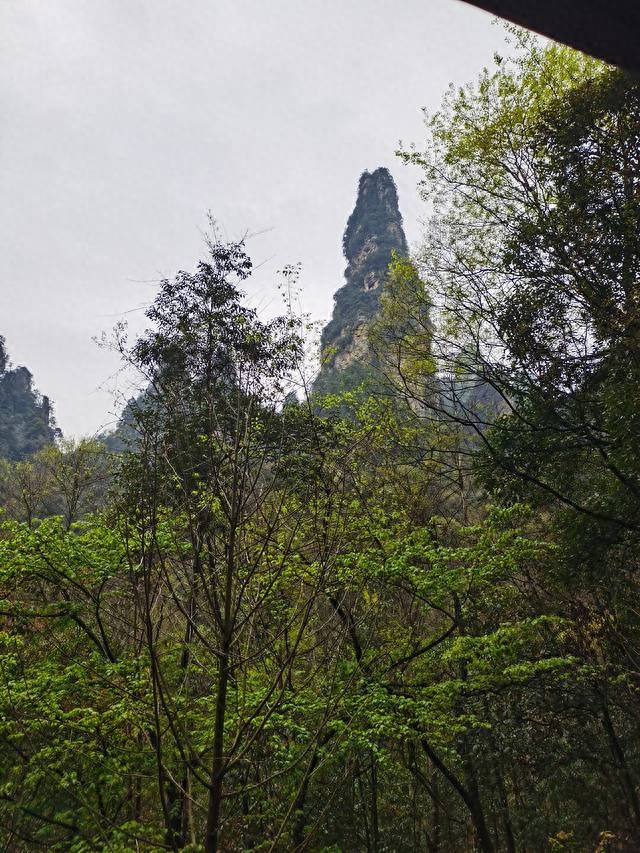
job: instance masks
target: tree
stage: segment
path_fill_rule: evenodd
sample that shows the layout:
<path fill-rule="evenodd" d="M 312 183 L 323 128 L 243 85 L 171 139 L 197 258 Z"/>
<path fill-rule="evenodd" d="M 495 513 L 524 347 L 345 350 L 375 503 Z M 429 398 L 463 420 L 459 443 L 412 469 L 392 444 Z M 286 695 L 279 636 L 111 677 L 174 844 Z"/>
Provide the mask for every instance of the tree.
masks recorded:
<path fill-rule="evenodd" d="M 613 530 L 637 530 L 638 488 L 632 448 L 636 442 L 637 301 L 640 162 L 637 157 L 640 92 L 636 79 L 556 45 L 543 49 L 525 39 L 526 50 L 513 66 L 499 58 L 496 71 L 484 75 L 477 88 L 452 93 L 430 124 L 433 142 L 430 155 L 405 154 L 426 169 L 423 187 L 439 204 L 423 254 L 424 275 L 443 312 L 439 336 L 431 342 L 443 373 L 439 409 L 475 433 L 484 448 L 487 468 L 502 471 L 504 481 L 517 481 Z"/>
<path fill-rule="evenodd" d="M 103 504 L 115 465 L 115 459 L 109 455 L 103 444 L 89 439 L 79 441 L 65 440 L 43 447 L 25 460 L 17 462 L 0 462 L 0 497 L 5 514 L 16 520 L 24 520 L 31 526 L 38 520 L 48 516 L 61 515 L 67 528 L 91 512 L 97 511 Z"/>
<path fill-rule="evenodd" d="M 161 801 L 167 827 L 167 842 L 176 849 L 197 835 L 195 804 L 202 789 L 206 791 L 205 851 L 220 849 L 224 801 L 233 798 L 227 782 L 232 778 L 239 802 L 256 783 L 249 782 L 253 750 L 264 742 L 281 705 L 295 706 L 293 667 L 306 645 L 324 569 L 316 560 L 309 569 L 300 560 L 300 553 L 311 546 L 300 534 L 318 535 L 303 519 L 315 505 L 314 483 L 291 475 L 303 441 L 308 442 L 308 464 L 314 464 L 313 412 L 283 405 L 303 348 L 297 321 L 290 315 L 263 322 L 242 303 L 237 284 L 248 277 L 252 267 L 242 244 L 210 243 L 210 260 L 200 263 L 195 274 L 179 273 L 173 281 L 164 281 L 148 316 L 155 326 L 128 350 L 132 362 L 142 370 L 150 386 L 136 414 L 139 440 L 124 470 L 121 511 L 131 555 L 142 568 L 141 603 L 154 692 L 155 736 Z M 213 722 L 195 741 L 190 704 L 209 706 Z M 180 654 L 165 645 L 163 623 L 171 624 L 171 637 L 181 630 Z M 305 756 L 291 751 L 293 766 Z"/>
<path fill-rule="evenodd" d="M 640 188 L 639 136 L 640 90 L 636 79 L 558 46 L 541 47 L 526 36 L 515 62 L 496 57 L 496 70 L 484 74 L 477 86 L 450 93 L 441 111 L 430 120 L 431 143 L 427 153 L 406 152 L 404 156 L 424 168 L 423 190 L 436 207 L 421 258 L 420 271 L 439 313 L 436 332 L 422 335 L 424 357 L 433 354 L 438 367 L 439 393 L 430 399 L 401 377 L 396 386 L 423 417 L 452 422 L 459 427 L 459 449 L 486 487 L 504 504 L 523 499 L 535 506 L 560 546 L 559 558 L 547 580 L 572 627 L 566 635 L 569 648 L 582 660 L 584 677 L 569 690 L 572 712 L 559 697 L 556 712 L 572 731 L 571 751 L 591 769 L 597 760 L 585 747 L 577 716 L 593 731 L 600 762 L 610 767 L 626 806 L 615 815 L 614 828 L 629 839 L 638 832 L 638 743 L 633 735 L 635 666 L 627 653 L 638 630 L 638 617 L 626 603 L 634 597 L 639 542 L 638 395 L 638 299 Z"/>
<path fill-rule="evenodd" d="M 153 753 L 146 746 L 149 729 L 150 689 L 145 675 L 146 661 L 137 642 L 135 602 L 122 569 L 126 555 L 119 531 L 95 518 L 67 529 L 60 518 L 49 518 L 35 526 L 3 521 L 0 542 L 0 642 L 4 656 L 0 676 L 0 743 L 2 790 L 0 797 L 0 822 L 3 840 L 17 852 L 40 847 L 55 851 L 109 850 L 162 849 L 163 841 L 152 807 Z"/>

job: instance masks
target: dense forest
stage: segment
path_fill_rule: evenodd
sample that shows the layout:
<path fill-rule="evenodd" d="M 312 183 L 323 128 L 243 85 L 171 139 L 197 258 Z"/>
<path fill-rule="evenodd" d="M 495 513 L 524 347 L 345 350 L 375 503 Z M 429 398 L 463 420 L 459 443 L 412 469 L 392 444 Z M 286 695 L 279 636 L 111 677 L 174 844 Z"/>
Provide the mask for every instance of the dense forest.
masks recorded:
<path fill-rule="evenodd" d="M 5 851 L 205 851 L 505 853 L 636 851 L 640 845 L 640 611 L 637 597 L 640 526 L 640 81 L 565 48 L 523 38 L 513 59 L 498 57 L 475 85 L 451 92 L 427 123 L 428 147 L 399 152 L 419 168 L 430 217 L 422 245 L 413 259 L 395 252 L 366 329 L 371 381 L 341 390 L 337 367 L 330 395 L 306 376 L 306 320 L 289 310 L 268 321 L 247 305 L 241 289 L 253 270 L 243 243 L 210 238 L 197 268 L 161 282 L 143 335 L 118 341 L 124 360 L 139 371 L 142 395 L 126 408 L 127 442 L 56 442 L 2 463 L 0 547 L 0 837 Z M 361 249 L 355 217 L 344 234 L 347 257 Z M 405 249 L 393 183 L 378 173 L 390 198 Z M 385 234 L 384 210 L 370 229 Z"/>

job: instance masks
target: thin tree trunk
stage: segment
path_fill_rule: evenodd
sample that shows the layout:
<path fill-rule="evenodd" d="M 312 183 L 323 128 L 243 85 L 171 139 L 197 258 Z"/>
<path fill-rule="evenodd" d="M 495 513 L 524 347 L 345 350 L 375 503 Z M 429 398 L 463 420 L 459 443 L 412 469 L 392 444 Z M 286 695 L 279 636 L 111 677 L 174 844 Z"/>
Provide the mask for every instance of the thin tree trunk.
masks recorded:
<path fill-rule="evenodd" d="M 482 853 L 494 853 L 494 847 L 479 799 L 477 790 L 471 792 L 443 762 L 427 741 L 423 740 L 422 745 L 425 752 L 435 766 L 448 781 L 467 806 Z"/>
<path fill-rule="evenodd" d="M 210 779 L 210 786 L 205 843 L 205 853 L 217 853 L 218 849 L 222 798 L 223 780 L 225 767 L 224 754 L 224 730 L 227 700 L 227 693 L 230 670 L 229 664 L 230 642 L 225 638 L 221 652 L 221 660 L 217 685 L 213 746 L 213 755 Z"/>
<path fill-rule="evenodd" d="M 372 844 L 367 803 L 367 797 L 363 777 L 358 763 L 356 767 L 356 776 L 359 794 L 362 807 L 362 817 L 364 825 L 366 844 L 366 849 L 367 853 L 372 853 Z"/>
<path fill-rule="evenodd" d="M 303 849 L 306 839 L 305 827 L 307 816 L 305 810 L 305 806 L 310 780 L 319 760 L 319 753 L 318 746 L 316 746 L 308 766 L 305 772 L 305 776 L 295 799 L 293 809 L 295 817 L 292 833 L 292 841 L 296 849 Z"/>
<path fill-rule="evenodd" d="M 509 803 L 501 766 L 498 756 L 498 750 L 496 741 L 491 730 L 489 734 L 490 745 L 493 755 L 492 760 L 494 775 L 499 796 L 501 817 L 502 826 L 505 838 L 505 850 L 509 853 L 517 853 L 511 818 Z"/>
<path fill-rule="evenodd" d="M 371 819 L 372 831 L 373 853 L 378 853 L 380 847 L 379 840 L 378 794 L 377 773 L 377 768 L 375 756 L 371 752 L 371 765 L 370 769 L 371 781 Z"/>
<path fill-rule="evenodd" d="M 627 761 L 617 735 L 604 697 L 602 697 L 602 719 L 604 728 L 609 740 L 611 751 L 620 774 L 622 786 L 626 796 L 630 816 L 636 828 L 640 827 L 640 803 Z"/>
<path fill-rule="evenodd" d="M 213 745 L 213 755 L 210 779 L 205 844 L 205 853 L 218 853 L 223 785 L 225 771 L 224 732 L 227 704 L 227 693 L 231 669 L 230 659 L 232 632 L 232 597 L 235 572 L 235 527 L 232 523 L 229 537 L 226 570 L 224 610 L 216 700 Z"/>

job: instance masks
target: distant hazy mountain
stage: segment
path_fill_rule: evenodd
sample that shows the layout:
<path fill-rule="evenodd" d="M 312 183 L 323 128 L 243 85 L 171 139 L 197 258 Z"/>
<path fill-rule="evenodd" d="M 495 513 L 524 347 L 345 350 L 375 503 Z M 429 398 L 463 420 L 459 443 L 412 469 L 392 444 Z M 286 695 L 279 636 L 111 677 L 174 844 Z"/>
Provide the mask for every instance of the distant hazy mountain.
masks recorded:
<path fill-rule="evenodd" d="M 0 336 L 0 457 L 15 461 L 21 460 L 48 444 L 54 441 L 59 432 L 56 426 L 49 398 L 40 394 L 33 386 L 32 375 L 26 367 L 20 366 L 12 369 L 6 350 L 4 338 Z"/>

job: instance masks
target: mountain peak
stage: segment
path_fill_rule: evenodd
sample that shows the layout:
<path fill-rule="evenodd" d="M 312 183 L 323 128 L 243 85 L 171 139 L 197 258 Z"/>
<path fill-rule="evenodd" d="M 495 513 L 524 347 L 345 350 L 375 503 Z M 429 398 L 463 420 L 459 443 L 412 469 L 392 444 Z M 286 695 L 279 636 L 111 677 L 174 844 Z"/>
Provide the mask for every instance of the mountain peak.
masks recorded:
<path fill-rule="evenodd" d="M 336 292 L 332 318 L 323 331 L 321 340 L 322 366 L 315 388 L 323 392 L 338 387 L 350 387 L 358 383 L 371 363 L 372 357 L 367 338 L 367 325 L 377 314 L 381 292 L 393 251 L 402 256 L 409 253 L 402 223 L 395 183 L 388 168 L 380 167 L 371 172 L 366 171 L 360 176 L 355 206 L 348 219 L 343 238 L 343 251 L 347 262 L 344 285 Z"/>
<path fill-rule="evenodd" d="M 55 425 L 49 398 L 39 394 L 33 385 L 31 372 L 25 367 L 20 366 L 13 368 L 10 363 L 4 340 L 0 335 L 0 458 L 6 458 L 12 461 L 22 460 L 45 445 L 53 442 L 60 432 Z"/>

